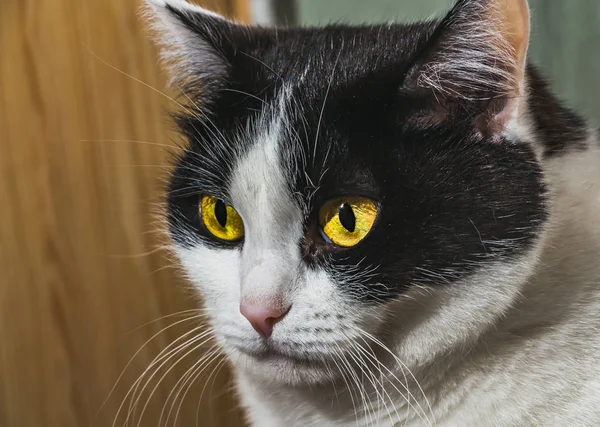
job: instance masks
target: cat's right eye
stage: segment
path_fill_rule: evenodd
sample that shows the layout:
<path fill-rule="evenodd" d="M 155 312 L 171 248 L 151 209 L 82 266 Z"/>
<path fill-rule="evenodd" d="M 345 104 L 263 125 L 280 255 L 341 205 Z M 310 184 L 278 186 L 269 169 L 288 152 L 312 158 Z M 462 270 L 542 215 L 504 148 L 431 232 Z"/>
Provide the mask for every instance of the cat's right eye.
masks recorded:
<path fill-rule="evenodd" d="M 200 215 L 204 225 L 211 234 L 219 239 L 231 242 L 239 240 L 244 236 L 244 227 L 242 218 L 234 208 L 214 196 L 206 195 L 202 197 L 200 205 Z"/>
<path fill-rule="evenodd" d="M 319 220 L 323 237 L 327 241 L 341 247 L 351 247 L 356 245 L 368 235 L 375 221 L 378 209 L 375 203 L 367 198 L 357 197 L 350 197 L 333 200 L 327 203 L 320 209 L 319 216 Z"/>

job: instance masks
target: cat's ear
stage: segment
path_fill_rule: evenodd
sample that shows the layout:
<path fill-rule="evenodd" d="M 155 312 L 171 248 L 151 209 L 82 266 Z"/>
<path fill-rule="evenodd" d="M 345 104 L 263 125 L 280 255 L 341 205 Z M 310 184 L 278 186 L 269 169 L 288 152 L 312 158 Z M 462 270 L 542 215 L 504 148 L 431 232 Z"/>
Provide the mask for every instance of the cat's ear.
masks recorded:
<path fill-rule="evenodd" d="M 207 100 L 226 83 L 231 70 L 231 62 L 240 44 L 247 39 L 247 27 L 229 20 L 222 16 L 182 0 L 145 0 L 144 14 L 161 48 L 161 55 L 170 74 L 172 84 L 185 91 L 199 93 Z"/>
<path fill-rule="evenodd" d="M 452 9 L 438 25 L 429 40 L 427 46 L 419 56 L 407 75 L 403 90 L 432 95 L 437 104 L 437 116 L 444 116 L 454 105 L 470 105 L 478 129 L 482 134 L 495 135 L 500 133 L 513 113 L 517 110 L 524 91 L 524 82 L 530 26 L 527 0 L 458 0 Z"/>

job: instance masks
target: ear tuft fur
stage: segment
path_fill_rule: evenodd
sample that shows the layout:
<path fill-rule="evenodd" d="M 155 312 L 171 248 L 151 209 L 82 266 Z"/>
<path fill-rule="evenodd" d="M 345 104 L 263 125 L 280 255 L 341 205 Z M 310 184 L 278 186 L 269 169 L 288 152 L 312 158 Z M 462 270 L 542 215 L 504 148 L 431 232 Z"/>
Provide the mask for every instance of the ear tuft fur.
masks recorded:
<path fill-rule="evenodd" d="M 516 96 L 521 92 L 529 33 L 529 15 L 526 0 L 458 0 L 453 8 L 441 22 L 431 38 L 431 44 L 424 56 L 418 63 L 414 75 L 416 86 L 433 90 L 437 96 L 456 99 L 477 100 L 492 99 L 505 96 Z"/>
<path fill-rule="evenodd" d="M 229 64 L 224 54 L 220 41 L 227 38 L 226 33 L 231 31 L 236 24 L 215 13 L 182 0 L 145 0 L 142 12 L 161 49 L 161 58 L 171 77 L 170 84 L 186 92 L 193 92 L 201 95 L 202 102 L 210 101 L 211 95 L 223 85 L 229 72 Z"/>

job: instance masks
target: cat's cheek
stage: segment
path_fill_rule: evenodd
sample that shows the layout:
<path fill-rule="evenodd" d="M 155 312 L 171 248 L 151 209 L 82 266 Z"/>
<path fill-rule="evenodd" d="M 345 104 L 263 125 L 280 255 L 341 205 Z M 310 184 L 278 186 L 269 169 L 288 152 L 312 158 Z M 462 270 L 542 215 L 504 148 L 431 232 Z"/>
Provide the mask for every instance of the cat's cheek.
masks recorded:
<path fill-rule="evenodd" d="M 240 274 L 240 251 L 233 249 L 216 249 L 200 245 L 190 248 L 176 247 L 175 252 L 188 279 L 205 302 L 206 308 L 210 311 L 213 318 L 218 315 L 222 316 L 231 311 L 238 311 L 240 296 L 239 280 Z"/>
<path fill-rule="evenodd" d="M 322 270 L 306 271 L 303 281 L 303 285 L 296 290 L 294 297 L 294 303 L 296 307 L 295 313 L 290 317 L 289 322 L 302 325 L 309 321 L 316 321 L 323 324 L 317 325 L 331 332 L 331 337 L 335 338 L 345 351 L 344 345 L 351 347 L 356 343 L 364 344 L 365 337 L 378 335 L 379 331 L 385 320 L 383 304 L 379 303 L 366 304 L 357 298 L 356 294 L 349 292 L 346 285 L 339 283 L 334 274 Z"/>
<path fill-rule="evenodd" d="M 538 263 L 543 240 L 543 235 L 531 249 L 519 257 L 506 262 L 499 262 L 484 266 L 467 278 L 448 286 L 423 292 L 415 287 L 402 297 L 389 303 L 386 308 L 388 316 L 383 330 L 392 331 L 385 338 L 397 356 L 410 366 L 425 366 L 435 360 L 439 355 L 450 351 L 458 342 L 467 346 L 503 318 L 506 312 L 518 302 L 521 294 Z"/>

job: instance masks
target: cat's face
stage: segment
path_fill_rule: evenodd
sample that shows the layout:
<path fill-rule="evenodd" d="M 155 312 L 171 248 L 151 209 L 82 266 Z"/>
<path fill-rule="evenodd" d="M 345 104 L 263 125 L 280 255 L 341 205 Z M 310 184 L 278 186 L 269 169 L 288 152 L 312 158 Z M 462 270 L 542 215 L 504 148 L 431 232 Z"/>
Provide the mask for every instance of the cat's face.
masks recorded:
<path fill-rule="evenodd" d="M 325 381 L 349 368 L 354 358 L 385 353 L 383 346 L 390 346 L 408 362 L 426 362 L 428 358 L 475 336 L 495 321 L 516 297 L 534 262 L 536 245 L 545 216 L 543 183 L 535 154 L 528 145 L 511 139 L 508 130 L 516 110 L 527 107 L 511 100 L 521 91 L 527 36 L 502 39 L 502 26 L 495 34 L 479 22 L 491 14 L 489 26 L 504 14 L 495 4 L 523 1 L 461 1 L 441 24 L 428 23 L 409 26 L 339 27 L 278 31 L 240 26 L 179 1 L 153 2 L 151 7 L 168 37 L 167 55 L 177 60 L 176 84 L 186 93 L 182 99 L 189 108 L 176 119 L 189 144 L 175 168 L 168 194 L 168 221 L 175 248 L 188 277 L 203 296 L 216 336 L 235 364 L 261 377 L 292 383 Z M 518 19 L 507 12 L 505 20 Z M 474 36 L 468 41 L 461 32 Z"/>

